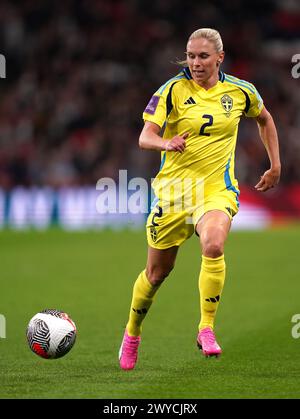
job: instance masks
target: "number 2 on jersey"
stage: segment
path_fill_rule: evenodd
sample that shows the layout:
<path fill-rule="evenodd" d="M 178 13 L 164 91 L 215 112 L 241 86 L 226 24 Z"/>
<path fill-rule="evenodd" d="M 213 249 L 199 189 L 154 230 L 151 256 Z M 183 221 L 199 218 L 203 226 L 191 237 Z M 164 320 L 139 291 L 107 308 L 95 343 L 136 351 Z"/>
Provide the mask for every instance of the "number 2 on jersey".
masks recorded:
<path fill-rule="evenodd" d="M 199 135 L 210 136 L 210 133 L 206 132 L 205 131 L 206 128 L 210 126 L 212 126 L 213 122 L 213 116 L 208 114 L 205 114 L 201 117 L 209 120 L 206 122 L 201 126 L 200 130 Z"/>

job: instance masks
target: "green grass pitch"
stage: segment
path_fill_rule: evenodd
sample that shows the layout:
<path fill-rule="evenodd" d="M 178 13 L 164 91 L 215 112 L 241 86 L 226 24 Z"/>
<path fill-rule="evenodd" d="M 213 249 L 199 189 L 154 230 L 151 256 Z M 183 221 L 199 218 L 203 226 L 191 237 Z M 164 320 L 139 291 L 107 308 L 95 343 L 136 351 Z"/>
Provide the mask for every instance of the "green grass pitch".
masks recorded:
<path fill-rule="evenodd" d="M 0 312 L 6 317 L 6 338 L 0 339 L 0 398 L 96 398 L 101 399 L 200 398 L 300 398 L 300 340 L 292 337 L 292 316 L 300 311 L 299 252 L 300 228 L 296 227 L 260 232 L 231 232 L 226 247 L 227 276 L 221 304 L 217 316 L 216 333 L 224 354 L 218 359 L 205 359 L 196 347 L 196 334 L 199 317 L 198 294 L 198 276 L 200 264 L 200 251 L 196 235 L 187 241 L 179 251 L 176 267 L 160 290 L 143 326 L 143 339 L 140 347 L 138 364 L 134 371 L 121 371 L 118 364 L 118 352 L 128 314 L 133 282 L 144 266 L 146 258 L 146 244 L 144 232 L 115 231 L 69 233 L 58 230 L 43 232 L 19 232 L 1 231 L 0 236 L 1 250 L 0 255 L 1 297 Z M 75 346 L 65 357 L 57 360 L 44 360 L 30 351 L 25 338 L 25 332 L 28 321 L 37 312 L 45 308 L 56 308 L 68 312 L 77 324 L 78 334 Z"/>

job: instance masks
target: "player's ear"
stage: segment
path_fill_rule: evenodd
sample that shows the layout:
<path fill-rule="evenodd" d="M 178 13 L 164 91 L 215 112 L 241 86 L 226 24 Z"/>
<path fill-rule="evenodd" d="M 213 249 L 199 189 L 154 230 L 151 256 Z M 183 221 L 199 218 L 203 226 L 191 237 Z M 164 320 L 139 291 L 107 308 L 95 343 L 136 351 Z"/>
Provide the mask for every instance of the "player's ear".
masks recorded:
<path fill-rule="evenodd" d="M 223 50 L 220 54 L 219 52 L 219 57 L 218 57 L 216 65 L 218 66 L 216 67 L 219 67 L 223 61 L 225 56 L 225 52 Z"/>

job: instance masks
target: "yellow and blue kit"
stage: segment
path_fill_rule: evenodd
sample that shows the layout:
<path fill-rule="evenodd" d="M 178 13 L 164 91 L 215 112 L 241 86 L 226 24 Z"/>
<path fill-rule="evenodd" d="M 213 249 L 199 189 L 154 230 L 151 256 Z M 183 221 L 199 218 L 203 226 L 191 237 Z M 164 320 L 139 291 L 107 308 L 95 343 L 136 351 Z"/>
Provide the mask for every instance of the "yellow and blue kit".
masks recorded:
<path fill-rule="evenodd" d="M 180 244 L 192 234 L 195 226 L 203 214 L 214 209 L 222 210 L 231 218 L 237 213 L 239 204 L 238 199 L 239 194 L 238 183 L 234 174 L 235 151 L 239 122 L 242 116 L 257 117 L 263 108 L 263 101 L 253 84 L 219 71 L 219 80 L 214 86 L 207 90 L 196 83 L 192 78 L 188 68 L 184 68 L 178 75 L 170 79 L 156 91 L 150 100 L 143 114 L 144 121 L 150 121 L 161 127 L 163 133 L 162 137 L 169 140 L 177 135 L 189 134 L 186 140 L 186 147 L 184 152 L 165 151 L 161 152 L 161 167 L 152 185 L 156 196 L 147 223 L 148 244 L 155 248 L 163 249 Z"/>

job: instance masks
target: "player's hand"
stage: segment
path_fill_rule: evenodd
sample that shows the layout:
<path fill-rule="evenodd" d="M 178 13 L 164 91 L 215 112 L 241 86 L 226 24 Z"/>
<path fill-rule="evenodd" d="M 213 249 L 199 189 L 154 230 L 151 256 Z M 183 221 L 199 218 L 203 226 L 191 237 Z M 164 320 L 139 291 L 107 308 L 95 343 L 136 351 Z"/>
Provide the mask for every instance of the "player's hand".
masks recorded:
<path fill-rule="evenodd" d="M 280 177 L 280 169 L 269 169 L 261 176 L 260 180 L 255 186 L 256 191 L 264 192 L 272 188 L 278 184 Z"/>
<path fill-rule="evenodd" d="M 179 135 L 174 136 L 171 140 L 166 141 L 165 148 L 166 151 L 173 151 L 183 153 L 185 149 L 186 145 L 185 141 L 189 134 L 187 133 L 186 133 L 181 136 Z"/>

